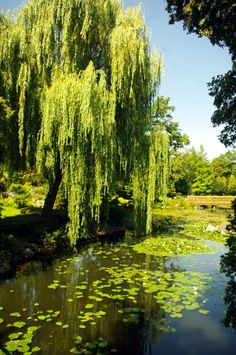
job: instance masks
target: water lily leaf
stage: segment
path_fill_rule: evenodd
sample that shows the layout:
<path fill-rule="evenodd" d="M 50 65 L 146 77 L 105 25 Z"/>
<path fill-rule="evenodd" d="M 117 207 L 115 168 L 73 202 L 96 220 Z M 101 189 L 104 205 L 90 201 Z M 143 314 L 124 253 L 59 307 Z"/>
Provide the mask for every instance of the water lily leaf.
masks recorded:
<path fill-rule="evenodd" d="M 26 344 L 23 343 L 22 345 L 20 342 L 20 345 L 17 349 L 18 352 L 23 353 L 28 352 L 30 349 L 30 347 Z"/>
<path fill-rule="evenodd" d="M 87 342 L 85 345 L 85 347 L 91 349 L 95 349 L 97 346 L 97 342 L 95 341 L 90 341 L 92 342 Z"/>
<path fill-rule="evenodd" d="M 2 318 L 0 318 L 0 323 L 1 325 L 4 321 L 4 319 Z"/>
<path fill-rule="evenodd" d="M 55 289 L 60 286 L 59 285 L 59 284 L 54 283 L 47 286 L 47 287 L 51 289 Z"/>
<path fill-rule="evenodd" d="M 22 336 L 22 332 L 15 332 L 17 333 L 12 333 L 7 336 L 12 340 L 18 339 L 20 336 L 21 334 Z"/>
<path fill-rule="evenodd" d="M 209 311 L 204 309 L 200 309 L 199 312 L 200 313 L 204 315 L 206 315 L 210 313 Z"/>
<path fill-rule="evenodd" d="M 20 328 L 24 327 L 26 323 L 24 322 L 16 322 L 11 325 L 18 328 Z"/>
<path fill-rule="evenodd" d="M 18 351 L 17 350 L 19 345 L 19 341 L 17 340 L 12 340 L 14 341 L 7 342 L 5 345 L 5 349 L 10 352 Z"/>
<path fill-rule="evenodd" d="M 98 345 L 100 345 L 98 346 L 104 348 L 107 347 L 108 343 L 108 342 L 104 340 L 102 341 L 100 341 Z"/>
<path fill-rule="evenodd" d="M 181 318 L 184 316 L 180 313 L 172 313 L 171 312 L 170 317 L 175 318 Z"/>
<path fill-rule="evenodd" d="M 46 318 L 46 316 L 44 315 L 39 315 L 38 318 L 40 320 L 45 320 Z"/>
<path fill-rule="evenodd" d="M 57 317 L 61 312 L 59 311 L 55 311 L 53 315 L 53 317 Z"/>
<path fill-rule="evenodd" d="M 57 324 L 55 325 L 61 326 L 64 324 L 60 321 L 59 321 L 55 323 Z"/>
<path fill-rule="evenodd" d="M 80 336 L 76 336 L 75 339 L 76 344 L 80 344 L 82 342 L 83 338 Z"/>
<path fill-rule="evenodd" d="M 42 349 L 40 347 L 36 346 L 35 348 L 34 346 L 31 350 L 32 353 L 40 351 Z"/>
<path fill-rule="evenodd" d="M 40 326 L 31 326 L 26 330 L 30 333 L 33 333 L 34 332 L 40 328 Z"/>
<path fill-rule="evenodd" d="M 10 316 L 15 317 L 21 317 L 21 314 L 18 312 L 13 312 L 15 313 L 11 313 Z"/>
<path fill-rule="evenodd" d="M 84 307 L 87 309 L 90 309 L 94 307 L 94 304 L 88 304 Z"/>
<path fill-rule="evenodd" d="M 77 290 L 78 289 L 84 290 L 87 289 L 87 286 L 83 285 L 76 286 Z"/>

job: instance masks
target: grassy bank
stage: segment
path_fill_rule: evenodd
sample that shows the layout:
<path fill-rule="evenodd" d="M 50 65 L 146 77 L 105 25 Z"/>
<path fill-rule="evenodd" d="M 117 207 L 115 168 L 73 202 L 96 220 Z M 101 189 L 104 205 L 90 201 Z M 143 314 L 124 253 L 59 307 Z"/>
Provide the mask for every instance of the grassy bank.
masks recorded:
<path fill-rule="evenodd" d="M 212 209 L 212 202 L 216 196 L 196 196 L 196 201 L 189 197 L 179 197 L 172 199 L 168 199 L 161 203 L 156 204 L 154 211 L 154 218 L 163 218 L 170 217 L 174 220 L 178 221 L 182 221 L 194 223 L 194 222 L 211 223 L 215 225 L 219 225 L 227 222 L 230 215 L 233 211 L 231 205 L 231 201 L 235 198 L 231 196 L 219 196 L 226 200 L 221 199 L 221 204 Z M 203 208 L 199 207 L 199 202 L 207 201 L 207 207 Z"/>
<path fill-rule="evenodd" d="M 37 259 L 40 260 L 49 255 L 53 258 L 64 251 L 68 251 L 70 246 L 67 238 L 66 225 L 67 220 L 65 212 L 63 208 L 59 208 L 50 218 L 42 218 L 41 214 L 43 202 L 46 192 L 46 187 L 33 181 L 25 180 L 19 181 L 18 177 L 18 181 L 13 183 L 6 192 L 2 193 L 0 202 L 1 206 L 0 223 L 0 276 L 7 276 L 16 270 L 17 265 Z M 156 205 L 154 209 L 153 226 L 153 232 L 158 234 L 163 232 L 174 233 L 184 229 L 188 225 L 198 233 L 204 234 L 209 224 L 213 226 L 210 228 L 220 228 L 224 233 L 226 230 L 227 220 L 230 213 L 232 213 L 231 204 L 233 197 L 218 197 L 221 204 L 212 209 L 211 204 L 215 200 L 215 196 L 197 197 L 197 202 L 191 198 L 178 197 L 173 199 L 168 199 L 163 202 Z M 127 215 L 127 209 L 122 208 L 119 204 L 114 204 L 111 209 L 111 220 L 114 222 L 124 221 L 126 217 L 131 222 L 131 215 Z M 114 237 L 116 240 L 121 232 L 120 225 L 112 223 L 118 227 L 114 235 L 114 229 L 97 232 L 96 238 Z M 198 207 L 200 202 L 209 204 L 209 207 L 203 208 Z M 60 207 L 60 200 L 57 200 L 57 207 Z M 127 228 L 129 223 L 121 224 Z"/>

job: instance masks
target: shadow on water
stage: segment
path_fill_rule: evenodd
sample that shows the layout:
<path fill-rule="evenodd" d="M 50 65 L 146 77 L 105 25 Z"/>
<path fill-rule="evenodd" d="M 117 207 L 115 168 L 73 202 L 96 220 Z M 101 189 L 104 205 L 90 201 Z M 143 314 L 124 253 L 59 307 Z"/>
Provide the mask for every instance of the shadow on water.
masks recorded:
<path fill-rule="evenodd" d="M 153 227 L 153 233 L 157 233 L 159 234 L 166 233 L 173 234 L 180 231 L 184 229 L 183 226 L 184 225 L 186 224 L 186 220 L 183 219 L 175 216 L 155 216 L 153 219 L 153 224 L 152 229 Z"/>

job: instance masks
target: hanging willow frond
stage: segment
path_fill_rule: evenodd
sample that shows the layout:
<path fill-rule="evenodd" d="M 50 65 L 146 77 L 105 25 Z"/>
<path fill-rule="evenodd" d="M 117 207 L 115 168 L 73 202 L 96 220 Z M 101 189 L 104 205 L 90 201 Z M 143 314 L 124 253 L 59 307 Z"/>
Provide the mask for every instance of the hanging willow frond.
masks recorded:
<path fill-rule="evenodd" d="M 0 77 L 3 83 L 1 95 L 8 100 L 15 113 L 13 129 L 16 139 L 19 158 L 24 166 L 37 164 L 38 168 L 52 185 L 59 169 L 62 173 L 66 197 L 68 201 L 69 231 L 71 242 L 75 243 L 76 238 L 87 233 L 92 220 L 99 221 L 101 204 L 113 190 L 116 182 L 124 178 L 127 182 L 133 179 L 134 193 L 135 218 L 142 230 L 151 231 L 151 210 L 155 197 L 155 193 L 162 194 L 165 189 L 165 178 L 167 174 L 167 139 L 161 128 L 150 133 L 151 121 L 151 106 L 160 82 L 161 64 L 160 55 L 151 51 L 149 36 L 140 7 L 129 8 L 123 12 L 122 1 L 116 0 L 29 0 L 12 21 L 8 20 L 1 24 L 0 43 Z"/>
<path fill-rule="evenodd" d="M 107 88 L 106 78 L 103 71 L 96 71 L 91 61 L 87 68 L 79 76 L 74 74 L 66 76 L 62 75 L 55 79 L 54 84 L 47 90 L 43 104 L 43 117 L 38 150 L 38 162 L 39 168 L 44 169 L 43 173 L 54 179 L 57 170 L 60 166 L 64 180 L 68 202 L 68 210 L 70 221 L 70 235 L 72 242 L 79 231 L 81 234 L 86 227 L 87 220 L 85 217 L 90 215 L 99 221 L 99 209 L 102 202 L 102 198 L 109 190 L 112 183 L 113 168 L 115 121 L 115 101 L 112 93 Z"/>

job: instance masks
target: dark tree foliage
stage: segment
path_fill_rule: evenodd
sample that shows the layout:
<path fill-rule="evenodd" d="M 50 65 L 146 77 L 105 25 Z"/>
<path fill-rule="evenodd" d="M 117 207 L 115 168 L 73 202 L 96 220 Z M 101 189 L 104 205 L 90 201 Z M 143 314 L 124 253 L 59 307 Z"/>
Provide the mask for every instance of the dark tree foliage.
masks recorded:
<path fill-rule="evenodd" d="M 235 146 L 236 140 L 236 62 L 234 62 L 232 69 L 224 75 L 220 75 L 212 79 L 212 82 L 208 84 L 209 90 L 210 95 L 214 97 L 214 104 L 217 108 L 212 117 L 212 121 L 214 126 L 225 125 L 219 137 L 221 142 L 225 144 L 225 146 Z"/>
<path fill-rule="evenodd" d="M 233 64 L 231 70 L 224 75 L 220 75 L 213 79 L 208 85 L 210 94 L 214 99 L 214 103 L 216 110 L 212 117 L 212 122 L 214 126 L 225 125 L 219 138 L 221 142 L 227 146 L 235 146 L 236 138 L 236 132 L 235 128 L 236 118 L 236 61 L 236 5 L 235 0 L 167 0 L 167 6 L 166 8 L 170 15 L 170 23 L 172 24 L 179 21 L 183 21 L 184 28 L 190 33 L 195 33 L 200 36 L 204 36 L 208 37 L 213 45 L 218 45 L 222 47 L 227 47 L 232 57 Z"/>
<path fill-rule="evenodd" d="M 224 301 L 227 306 L 225 316 L 223 320 L 223 324 L 227 327 L 232 327 L 230 328 L 236 329 L 236 241 L 234 235 L 227 240 L 227 246 L 229 251 L 221 257 L 221 271 L 225 273 L 229 280 L 226 287 L 224 297 Z M 234 202 L 234 212 L 235 210 L 235 200 Z"/>
<path fill-rule="evenodd" d="M 178 21 L 183 21 L 184 29 L 187 29 L 189 33 L 195 33 L 201 36 L 207 36 L 210 40 L 212 44 L 216 44 L 222 47 L 227 46 L 235 60 L 236 36 L 234 35 L 236 32 L 236 7 L 235 0 L 167 0 L 167 6 L 166 8 L 170 15 L 170 23 L 172 24 Z"/>

